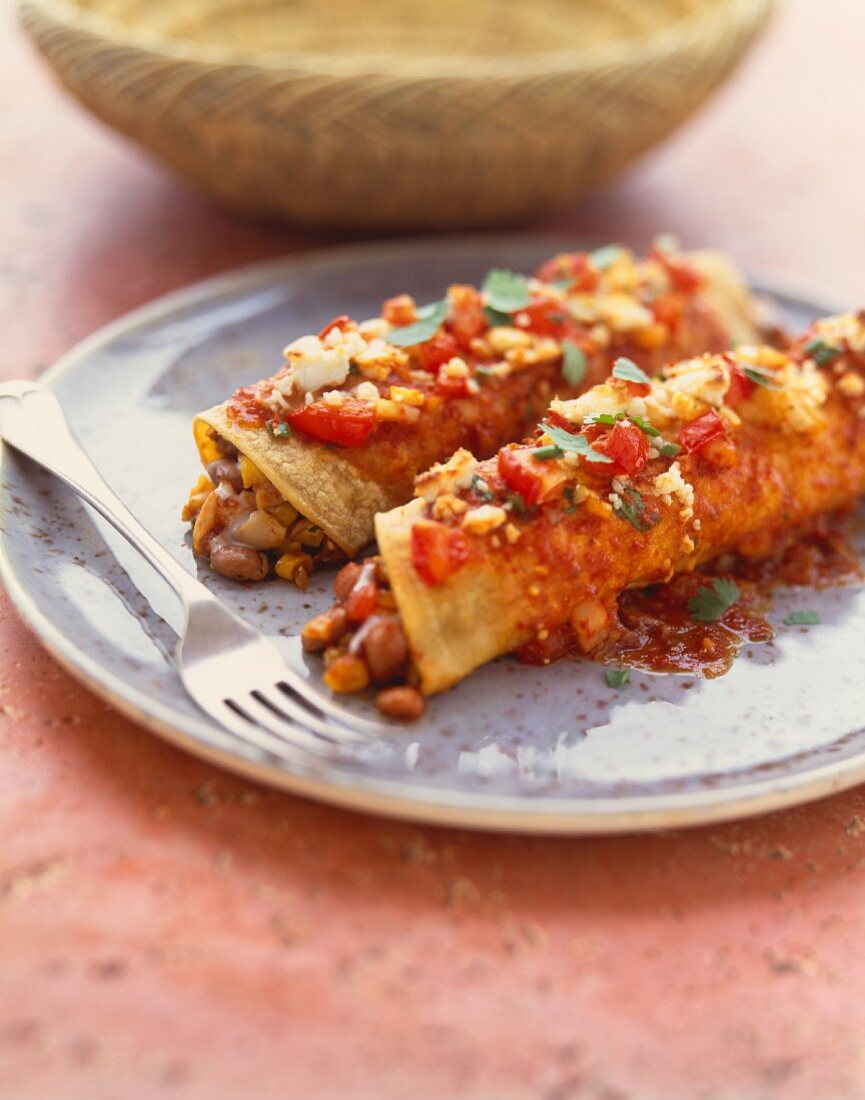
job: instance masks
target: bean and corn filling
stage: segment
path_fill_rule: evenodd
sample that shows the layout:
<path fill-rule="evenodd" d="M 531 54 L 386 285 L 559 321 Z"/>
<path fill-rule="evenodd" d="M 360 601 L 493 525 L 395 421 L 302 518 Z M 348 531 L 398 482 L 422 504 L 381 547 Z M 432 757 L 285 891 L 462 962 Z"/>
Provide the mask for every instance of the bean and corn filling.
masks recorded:
<path fill-rule="evenodd" d="M 825 408 L 830 397 L 854 415 L 854 422 L 865 420 L 865 312 L 819 320 L 787 353 L 768 346 L 740 346 L 731 352 L 705 355 L 669 366 L 652 379 L 633 362 L 620 357 L 609 381 L 569 401 L 556 400 L 531 440 L 503 448 L 495 458 L 480 463 L 464 450 L 416 479 L 416 494 L 424 504 L 410 531 L 410 561 L 416 576 L 429 588 L 444 585 L 472 562 L 518 560 L 527 575 L 526 596 L 539 608 L 524 658 L 546 664 L 567 652 L 597 653 L 620 625 L 615 605 L 588 595 L 569 610 L 568 622 L 544 621 L 543 578 L 559 546 L 567 567 L 569 539 L 586 524 L 622 522 L 643 540 L 651 540 L 654 527 L 675 541 L 667 575 L 709 560 L 700 517 L 718 527 L 724 516 L 701 499 L 700 480 L 737 466 L 740 447 L 755 451 L 768 444 L 784 453 L 789 434 L 822 446 L 830 419 Z M 385 712 L 411 719 L 421 712 L 422 701 L 382 559 L 372 559 L 368 565 L 347 567 L 339 576 L 336 607 L 308 623 L 303 645 L 326 653 L 326 682 L 337 693 L 363 690 L 370 684 L 389 684 L 378 703 Z M 384 680 L 377 655 L 368 663 L 368 623 L 383 614 L 399 660 L 386 667 Z M 777 547 L 777 531 L 749 537 L 747 558 L 770 558 Z M 736 586 L 717 582 L 709 595 L 716 602 L 735 603 Z M 401 688 L 413 702 L 390 704 L 388 694 Z"/>
<path fill-rule="evenodd" d="M 285 347 L 285 366 L 274 377 L 237 391 L 228 406 L 229 418 L 241 427 L 266 429 L 275 441 L 295 438 L 351 453 L 359 469 L 369 474 L 368 441 L 376 440 L 383 454 L 423 432 L 435 438 L 446 415 L 465 420 L 476 453 L 494 454 L 501 439 L 485 444 L 482 420 L 486 402 L 510 403 L 502 384 L 526 371 L 547 372 L 536 391 L 543 409 L 554 392 L 575 394 L 606 376 L 613 356 L 627 355 L 653 372 L 680 347 L 686 354 L 690 344 L 728 346 L 728 335 L 719 320 L 698 301 L 706 278 L 667 241 L 658 240 L 643 260 L 620 246 L 557 255 L 529 278 L 503 269 L 490 272 L 480 289 L 462 284 L 451 286 L 441 301 L 420 307 L 407 293 L 385 301 L 381 316 L 360 323 L 345 315 L 336 317 L 315 336 L 303 336 Z M 339 547 L 293 508 L 251 462 L 214 433 L 212 441 L 218 455 L 192 490 L 182 518 L 194 521 L 194 548 L 225 576 L 248 581 L 264 579 L 271 571 L 303 588 L 314 566 L 341 557 Z M 538 415 L 528 401 L 514 437 L 524 435 Z"/>

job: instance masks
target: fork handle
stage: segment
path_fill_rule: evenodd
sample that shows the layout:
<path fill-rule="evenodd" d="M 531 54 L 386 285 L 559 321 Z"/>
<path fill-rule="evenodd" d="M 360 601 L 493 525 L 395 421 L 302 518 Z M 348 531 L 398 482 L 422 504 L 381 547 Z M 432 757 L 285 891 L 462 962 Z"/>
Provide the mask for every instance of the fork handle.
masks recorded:
<path fill-rule="evenodd" d="M 45 386 L 37 382 L 10 381 L 0 385 L 0 439 L 33 460 L 66 484 L 96 510 L 142 555 L 173 589 L 185 604 L 216 600 L 210 591 L 186 571 L 183 567 L 136 518 L 106 482 L 72 434 L 64 413 L 55 395 Z"/>

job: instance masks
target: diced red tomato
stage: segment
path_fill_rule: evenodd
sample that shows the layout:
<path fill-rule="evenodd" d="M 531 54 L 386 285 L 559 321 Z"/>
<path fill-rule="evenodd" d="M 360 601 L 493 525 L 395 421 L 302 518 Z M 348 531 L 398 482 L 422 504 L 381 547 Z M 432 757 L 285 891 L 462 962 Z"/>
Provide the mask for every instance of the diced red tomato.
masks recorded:
<path fill-rule="evenodd" d="M 541 336 L 549 336 L 558 339 L 572 338 L 582 332 L 570 316 L 565 306 L 561 301 L 547 297 L 541 297 L 534 300 L 527 306 L 517 311 L 513 318 L 515 326 Z"/>
<path fill-rule="evenodd" d="M 344 447 L 355 447 L 363 445 L 373 428 L 375 420 L 373 405 L 348 399 L 338 406 L 332 407 L 316 402 L 302 406 L 288 413 L 288 420 L 293 428 L 304 432 L 320 440 Z"/>
<path fill-rule="evenodd" d="M 489 327 L 483 308 L 483 301 L 479 292 L 472 286 L 456 284 L 448 288 L 449 308 L 447 319 L 447 328 L 462 347 L 469 348 L 472 340 L 481 335 Z"/>
<path fill-rule="evenodd" d="M 318 339 L 323 340 L 333 330 L 338 328 L 344 331 L 351 328 L 356 328 L 356 323 L 350 316 L 343 314 L 335 317 L 327 324 L 322 328 L 318 334 Z"/>
<path fill-rule="evenodd" d="M 385 300 L 382 309 L 382 317 L 390 324 L 396 327 L 406 326 L 413 323 L 417 320 L 416 305 L 414 298 L 407 294 L 403 294 Z"/>
<path fill-rule="evenodd" d="M 440 332 L 420 346 L 420 359 L 422 367 L 426 370 L 434 374 L 442 364 L 459 355 L 461 348 L 455 337 L 445 332 Z"/>
<path fill-rule="evenodd" d="M 730 385 L 725 400 L 728 406 L 733 407 L 749 397 L 755 388 L 755 383 L 749 379 L 740 365 L 736 362 L 731 368 Z"/>
<path fill-rule="evenodd" d="M 435 392 L 442 397 L 449 398 L 456 398 L 470 396 L 471 392 L 469 385 L 470 377 L 450 377 L 440 374 L 437 378 L 435 384 Z"/>
<path fill-rule="evenodd" d="M 434 521 L 420 520 L 413 525 L 411 532 L 411 557 L 414 568 L 427 585 L 434 586 L 444 582 L 463 567 L 469 558 L 469 546 L 462 532 Z"/>
<path fill-rule="evenodd" d="M 378 602 L 375 578 L 375 565 L 371 562 L 366 562 L 361 568 L 356 580 L 349 593 L 345 605 L 346 615 L 349 620 L 355 622 L 361 622 L 365 620 L 376 610 Z"/>
<path fill-rule="evenodd" d="M 635 425 L 625 420 L 616 423 L 605 437 L 594 445 L 594 449 L 608 456 L 618 468 L 625 472 L 629 477 L 633 477 L 647 464 L 649 445 L 646 435 Z"/>
<path fill-rule="evenodd" d="M 503 448 L 498 455 L 498 472 L 510 489 L 519 494 L 529 507 L 535 506 L 542 499 L 545 483 L 545 469 L 544 464 L 534 459 L 530 450 L 518 448 Z"/>
<path fill-rule="evenodd" d="M 573 423 L 556 411 L 550 409 L 544 418 L 545 422 L 569 432 L 575 435 L 575 427 Z"/>
<path fill-rule="evenodd" d="M 244 426 L 263 426 L 267 419 L 272 415 L 272 411 L 262 403 L 263 392 L 258 386 L 239 388 L 229 400 L 229 415 L 233 421 Z"/>
<path fill-rule="evenodd" d="M 651 303 L 650 307 L 656 321 L 666 325 L 672 333 L 676 332 L 681 323 L 684 306 L 684 300 L 681 294 L 674 292 L 669 292 L 660 295 Z"/>
<path fill-rule="evenodd" d="M 545 262 L 537 271 L 537 277 L 542 281 L 549 282 L 559 279 L 571 279 L 572 283 L 568 290 L 575 292 L 590 292 L 596 289 L 600 279 L 600 274 L 592 265 L 588 256 L 584 251 L 574 253 L 562 253 Z"/>
<path fill-rule="evenodd" d="M 688 453 L 694 452 L 710 440 L 726 432 L 726 423 L 713 408 L 681 429 L 678 434 L 678 439 L 683 449 Z"/>
<path fill-rule="evenodd" d="M 661 263 L 665 269 L 673 288 L 685 294 L 691 294 L 704 285 L 706 279 L 695 267 L 679 257 L 674 257 L 664 251 L 653 246 L 649 251 L 649 257 Z"/>

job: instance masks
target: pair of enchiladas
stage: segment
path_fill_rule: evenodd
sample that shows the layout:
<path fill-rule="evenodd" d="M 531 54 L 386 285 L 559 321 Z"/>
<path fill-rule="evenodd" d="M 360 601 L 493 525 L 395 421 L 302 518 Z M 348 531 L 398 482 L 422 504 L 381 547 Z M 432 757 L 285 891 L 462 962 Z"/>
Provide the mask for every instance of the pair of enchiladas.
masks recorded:
<path fill-rule="evenodd" d="M 448 688 L 494 656 L 516 650 L 526 659 L 547 663 L 568 652 L 606 658 L 624 629 L 617 604 L 623 592 L 689 573 L 727 552 L 764 559 L 826 512 L 849 507 L 865 487 L 865 327 L 860 316 L 828 317 L 786 351 L 760 343 L 748 294 L 728 263 L 710 254 L 680 255 L 657 247 L 642 261 L 621 249 L 610 256 L 562 255 L 545 265 L 532 280 L 494 272 L 480 290 L 452 286 L 443 302 L 421 311 L 406 297 L 387 302 L 381 318 L 358 324 L 341 317 L 318 336 L 289 344 L 284 371 L 197 418 L 196 437 L 209 473 L 186 509 L 195 519 L 195 546 L 215 565 L 238 548 L 258 554 L 248 580 L 265 576 L 275 558 L 276 573 L 303 581 L 287 567 L 300 554 L 304 575 L 322 558 L 354 555 L 375 530 L 380 554 L 339 572 L 335 607 L 306 625 L 304 647 L 325 654 L 325 681 L 337 692 L 377 687 L 380 709 L 399 718 L 418 717 L 426 696 Z M 721 613 L 736 602 L 736 582 L 717 576 L 695 601 L 717 602 Z M 277 518 L 271 541 L 247 538 L 259 512 Z"/>

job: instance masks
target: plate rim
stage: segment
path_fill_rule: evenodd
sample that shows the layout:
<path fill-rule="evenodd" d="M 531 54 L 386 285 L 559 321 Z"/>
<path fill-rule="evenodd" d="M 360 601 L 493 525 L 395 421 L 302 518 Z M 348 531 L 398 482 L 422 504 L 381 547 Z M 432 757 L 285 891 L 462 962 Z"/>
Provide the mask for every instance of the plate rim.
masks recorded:
<path fill-rule="evenodd" d="M 151 700 L 149 711 L 130 696 L 128 685 L 75 645 L 32 600 L 7 553 L 5 529 L 0 532 L 0 578 L 15 609 L 50 655 L 72 676 L 128 718 L 169 743 L 225 770 L 291 793 L 353 810 L 438 826 L 547 835 L 607 835 L 695 827 L 761 814 L 818 799 L 865 782 L 865 752 L 806 771 L 712 790 L 594 799 L 541 797 L 535 800 L 492 792 L 456 792 L 333 770 L 326 758 L 310 758 L 310 772 L 271 765 L 220 745 L 217 727 L 193 720 L 188 732 L 171 721 L 172 709 Z M 406 238 L 394 241 L 328 246 L 239 266 L 165 293 L 109 322 L 73 346 L 38 377 L 50 387 L 98 349 L 143 324 L 223 295 L 240 292 L 271 282 L 283 272 L 335 266 L 368 258 L 384 259 L 421 250 L 447 253 L 456 247 L 468 249 L 484 244 L 505 248 L 548 243 L 560 248 L 572 239 L 582 247 L 594 244 L 590 235 L 548 232 L 513 234 L 487 233 Z M 756 290 L 810 309 L 829 312 L 838 310 L 790 279 L 766 272 L 748 281 Z M 5 445 L 0 452 L 0 482 L 7 483 L 9 455 Z"/>

